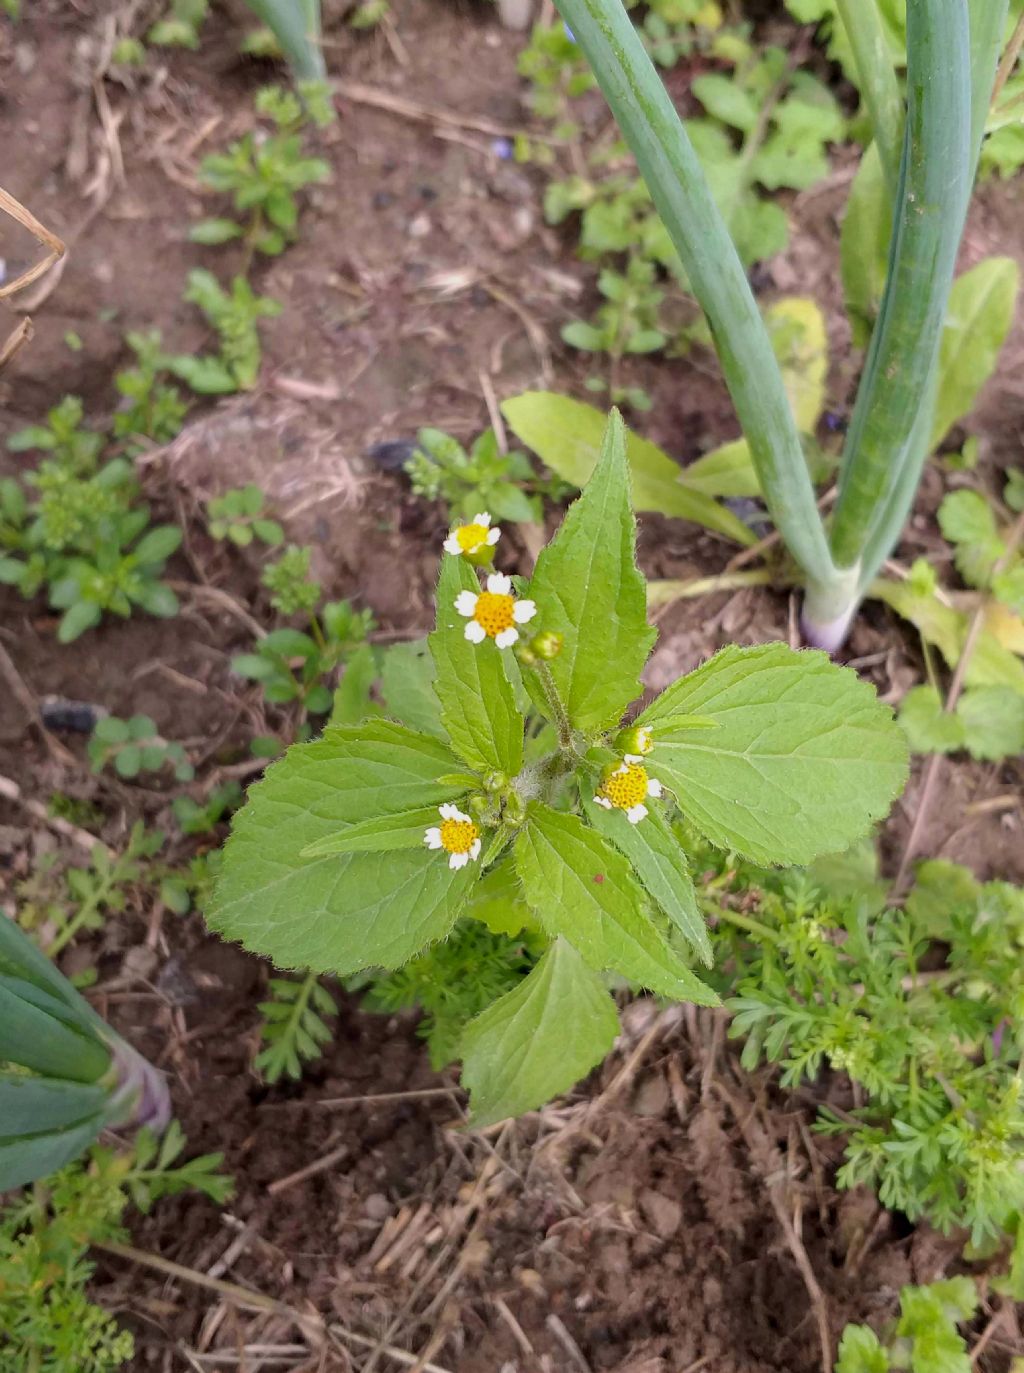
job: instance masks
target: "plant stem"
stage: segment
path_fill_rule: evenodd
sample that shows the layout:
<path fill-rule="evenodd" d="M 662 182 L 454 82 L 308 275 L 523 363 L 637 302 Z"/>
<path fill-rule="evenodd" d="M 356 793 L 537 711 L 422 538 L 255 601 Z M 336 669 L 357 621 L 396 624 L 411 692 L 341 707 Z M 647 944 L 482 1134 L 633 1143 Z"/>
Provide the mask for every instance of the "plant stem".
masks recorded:
<path fill-rule="evenodd" d="M 755 936 L 776 946 L 781 945 L 782 939 L 780 935 L 761 922 L 726 908 L 713 901 L 704 899 L 700 902 L 706 912 L 713 915 L 718 919 L 732 924 Z"/>
<path fill-rule="evenodd" d="M 930 415 L 929 403 L 974 168 L 971 138 L 971 64 L 967 10 L 961 0 L 908 0 L 908 106 L 898 200 L 887 282 L 846 442 L 831 537 L 832 556 L 842 575 L 818 586 L 811 582 L 806 619 L 813 637 L 836 632 L 841 621 L 852 619 L 868 569 L 863 566 L 866 548 L 881 526 L 894 540 L 892 513 L 912 498 L 922 455 L 923 411 Z M 833 612 L 828 624 L 819 624 L 822 603 Z M 846 605 L 841 598 L 846 589 L 852 589 Z"/>
<path fill-rule="evenodd" d="M 861 94 L 869 115 L 891 202 L 895 203 L 898 193 L 904 117 L 903 105 L 888 44 L 876 0 L 835 0 L 838 14 L 852 48 Z"/>
<path fill-rule="evenodd" d="M 558 733 L 560 746 L 563 751 L 575 753 L 573 730 L 568 714 L 559 694 L 553 675 L 545 661 L 539 659 L 533 666 L 550 709 Z"/>
<path fill-rule="evenodd" d="M 682 123 L 627 14 L 617 0 L 558 0 L 558 9 L 581 46 L 637 163 L 695 294 L 708 319 L 724 374 L 745 435 L 768 507 L 792 555 L 809 577 L 825 578 L 833 568 L 827 541 L 777 359 L 741 262 Z"/>

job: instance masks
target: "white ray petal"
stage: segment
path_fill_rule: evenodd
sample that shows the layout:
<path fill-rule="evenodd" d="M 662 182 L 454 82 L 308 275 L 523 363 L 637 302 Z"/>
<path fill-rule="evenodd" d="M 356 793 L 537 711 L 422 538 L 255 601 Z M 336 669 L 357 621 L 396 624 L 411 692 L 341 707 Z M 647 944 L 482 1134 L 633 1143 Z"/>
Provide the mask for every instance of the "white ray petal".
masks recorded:
<path fill-rule="evenodd" d="M 454 607 L 459 614 L 469 618 L 474 614 L 478 600 L 478 595 L 468 590 L 462 590 L 456 598 L 454 603 Z"/>
<path fill-rule="evenodd" d="M 466 623 L 464 634 L 466 639 L 473 643 L 481 644 L 487 636 L 483 627 L 478 621 L 471 619 Z"/>
<path fill-rule="evenodd" d="M 515 602 L 513 609 L 513 618 L 516 623 L 524 624 L 531 620 L 536 614 L 536 605 L 534 601 L 526 599 Z"/>
<path fill-rule="evenodd" d="M 454 535 L 449 535 L 443 542 L 443 549 L 450 554 L 456 555 L 460 555 L 462 550 L 458 540 Z"/>
<path fill-rule="evenodd" d="M 490 525 L 491 517 L 489 512 L 481 512 L 474 516 L 472 523 L 482 526 L 486 528 Z"/>
<path fill-rule="evenodd" d="M 511 592 L 511 580 L 507 575 L 499 573 L 491 573 L 487 579 L 487 591 L 496 595 L 509 595 Z"/>
<path fill-rule="evenodd" d="M 501 537 L 501 531 L 499 527 L 490 528 L 486 541 L 489 546 L 495 546 Z"/>
<path fill-rule="evenodd" d="M 648 779 L 647 794 L 652 797 L 661 797 L 663 788 L 659 780 L 653 778 Z"/>
<path fill-rule="evenodd" d="M 598 805 L 606 809 L 610 810 L 613 808 L 612 803 L 607 797 L 600 795 L 595 795 L 594 802 Z"/>
<path fill-rule="evenodd" d="M 426 830 L 424 838 L 424 842 L 428 848 L 434 850 L 442 847 L 442 841 L 439 827 L 431 827 Z"/>
<path fill-rule="evenodd" d="M 452 853 L 449 860 L 450 869 L 457 870 L 467 865 L 469 858 L 468 853 Z"/>
<path fill-rule="evenodd" d="M 470 856 L 473 860 L 477 860 L 479 858 L 481 850 L 481 840 L 478 838 L 473 841 L 470 850 Z"/>
<path fill-rule="evenodd" d="M 519 639 L 519 633 L 517 629 L 512 627 L 498 633 L 495 637 L 495 643 L 500 650 L 509 647 Z"/>
<path fill-rule="evenodd" d="M 648 810 L 646 806 L 640 803 L 627 810 L 626 814 L 629 821 L 634 825 L 638 823 L 648 815 Z"/>

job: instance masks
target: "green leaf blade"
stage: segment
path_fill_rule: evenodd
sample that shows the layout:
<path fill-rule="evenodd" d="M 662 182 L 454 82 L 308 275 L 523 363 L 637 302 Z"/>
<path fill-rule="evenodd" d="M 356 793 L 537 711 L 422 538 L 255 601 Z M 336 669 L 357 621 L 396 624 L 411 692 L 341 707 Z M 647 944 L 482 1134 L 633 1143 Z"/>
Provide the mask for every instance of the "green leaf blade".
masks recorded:
<path fill-rule="evenodd" d="M 582 495 L 568 510 L 559 531 L 539 556 L 529 592 L 538 606 L 538 626 L 562 635 L 562 650 L 548 665 L 572 725 L 585 732 L 598 732 L 616 724 L 627 706 L 641 691 L 639 676 L 657 633 L 647 625 L 645 582 L 635 563 L 635 520 L 631 509 L 623 423 L 615 411 L 607 428 L 601 459 Z"/>
<path fill-rule="evenodd" d="M 473 1127 L 481 1128 L 540 1106 L 573 1086 L 605 1057 L 620 1030 L 618 1016 L 610 994 L 569 943 L 559 937 L 520 986 L 491 1005 L 468 1025 L 462 1039 L 463 1065 L 462 1082 L 470 1090 Z"/>
<path fill-rule="evenodd" d="M 477 594 L 480 589 L 476 574 L 464 559 L 444 553 L 437 593 L 437 628 L 428 638 L 435 669 L 434 689 L 441 706 L 441 718 L 455 750 L 472 767 L 516 776 L 522 767 L 524 726 L 503 659 L 508 650 L 499 650 L 490 638 L 477 645 L 464 638 L 466 621 L 454 608 L 459 593 L 465 589 Z"/>
<path fill-rule="evenodd" d="M 679 930 L 706 967 L 711 967 L 713 960 L 706 924 L 700 911 L 686 855 L 659 809 L 649 802 L 649 815 L 636 825 L 631 824 L 623 811 L 605 809 L 593 803 L 592 796 L 583 795 L 584 811 L 594 828 L 612 842 L 628 860 L 641 884 Z"/>
<path fill-rule="evenodd" d="M 246 806 L 236 813 L 220 877 L 207 914 L 210 925 L 221 934 L 275 960 L 280 966 L 346 974 L 368 966 L 398 967 L 427 944 L 447 935 L 476 878 L 474 868 L 452 873 L 442 855 L 422 849 L 396 851 L 386 856 L 364 852 L 305 859 L 302 850 L 352 825 L 457 799 L 465 788 L 441 780 L 458 766 L 455 757 L 437 740 L 386 721 L 373 721 L 359 726 L 328 729 L 320 741 L 293 746 L 250 791 Z"/>
<path fill-rule="evenodd" d="M 675 794 L 678 804 L 712 843 L 766 864 L 805 864 L 817 856 L 845 849 L 885 814 L 906 780 L 908 751 L 905 737 L 871 687 L 818 652 L 794 651 L 779 643 L 750 648 L 729 647 L 668 689 L 638 720 L 655 729 L 655 750 L 647 761 L 649 771 Z M 716 730 L 659 731 L 659 722 L 679 713 L 701 714 L 717 721 Z"/>
<path fill-rule="evenodd" d="M 664 995 L 705 1005 L 718 1005 L 718 998 L 682 962 L 643 912 L 643 897 L 627 862 L 609 843 L 577 817 L 537 805 L 515 844 L 515 862 L 526 898 L 549 934 L 564 936 L 595 970 L 613 969 L 626 978 Z"/>

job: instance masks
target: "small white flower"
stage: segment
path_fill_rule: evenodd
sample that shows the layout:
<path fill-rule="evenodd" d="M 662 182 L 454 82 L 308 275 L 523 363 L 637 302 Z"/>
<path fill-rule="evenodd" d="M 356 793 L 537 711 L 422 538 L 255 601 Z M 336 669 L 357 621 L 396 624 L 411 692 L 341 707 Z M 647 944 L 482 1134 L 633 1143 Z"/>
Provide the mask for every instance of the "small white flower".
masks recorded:
<path fill-rule="evenodd" d="M 475 822 L 454 804 L 446 803 L 438 808 L 443 823 L 437 827 L 429 827 L 424 833 L 424 843 L 431 850 L 441 849 L 449 855 L 449 865 L 452 870 L 457 870 L 467 865 L 470 859 L 477 860 L 481 851 L 480 831 Z"/>
<path fill-rule="evenodd" d="M 485 548 L 496 545 L 502 534 L 498 527 L 490 527 L 491 515 L 487 512 L 482 512 L 475 515 L 470 523 L 454 528 L 443 542 L 443 547 L 449 554 L 473 556 Z"/>
<path fill-rule="evenodd" d="M 649 811 L 643 801 L 648 797 L 660 797 L 662 793 L 661 783 L 649 776 L 640 757 L 626 754 L 617 767 L 611 765 L 605 770 L 597 793 L 594 798 L 595 802 L 607 809 L 618 809 L 624 812 L 631 824 L 637 824 L 648 815 Z"/>
<path fill-rule="evenodd" d="M 531 600 L 517 601 L 513 595 L 511 579 L 506 574 L 492 573 L 487 578 L 485 590 L 478 594 L 464 590 L 456 598 L 454 604 L 456 611 L 468 620 L 464 630 L 466 639 L 476 644 L 482 643 L 488 637 L 492 638 L 499 649 L 511 647 L 520 637 L 517 625 L 526 623 L 536 615 L 536 604 Z"/>

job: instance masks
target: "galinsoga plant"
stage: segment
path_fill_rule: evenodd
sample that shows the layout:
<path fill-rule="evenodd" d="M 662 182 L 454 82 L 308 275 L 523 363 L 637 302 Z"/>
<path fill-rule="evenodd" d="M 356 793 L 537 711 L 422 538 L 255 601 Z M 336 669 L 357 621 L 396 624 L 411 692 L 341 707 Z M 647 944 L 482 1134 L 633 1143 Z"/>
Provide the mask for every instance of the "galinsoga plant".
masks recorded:
<path fill-rule="evenodd" d="M 881 32 L 877 0 L 841 0 L 837 15 L 848 30 L 891 204 L 892 226 L 887 279 L 845 445 L 831 522 L 822 519 L 776 357 L 744 270 L 682 123 L 620 0 L 555 0 L 582 49 L 629 145 L 708 321 L 769 511 L 802 575 L 806 593 L 803 620 L 808 640 L 831 650 L 840 645 L 863 595 L 897 541 L 913 501 L 932 435 L 936 373 L 947 306 L 1007 18 L 1009 0 L 907 0 L 907 97 L 905 114 Z"/>
<path fill-rule="evenodd" d="M 168 1092 L 163 1077 L 101 1019 L 12 920 L 0 915 L 0 1193 L 55 1172 L 84 1151 L 105 1128 L 132 1123 L 163 1130 L 170 1117 Z"/>
<path fill-rule="evenodd" d="M 646 620 L 646 584 L 635 563 L 635 528 L 621 419 L 614 412 L 596 470 L 538 561 L 530 583 L 492 570 L 500 532 L 483 512 L 453 531 L 444 544 L 424 689 L 403 682 L 408 724 L 379 712 L 288 749 L 236 814 L 209 916 L 213 928 L 286 967 L 349 975 L 368 968 L 398 969 L 468 919 L 512 935 L 525 929 L 542 956 L 526 978 L 471 1021 L 460 1045 L 476 1123 L 483 1124 L 535 1107 L 581 1078 L 610 1049 L 619 1025 L 611 990 L 625 982 L 670 998 L 714 1006 L 718 998 L 691 967 L 712 957 L 677 819 L 681 811 L 715 845 L 766 863 L 802 863 L 845 848 L 886 812 L 906 776 L 906 747 L 901 731 L 869 685 L 816 651 L 794 651 L 782 643 L 725 649 L 631 716 L 655 633 Z"/>

